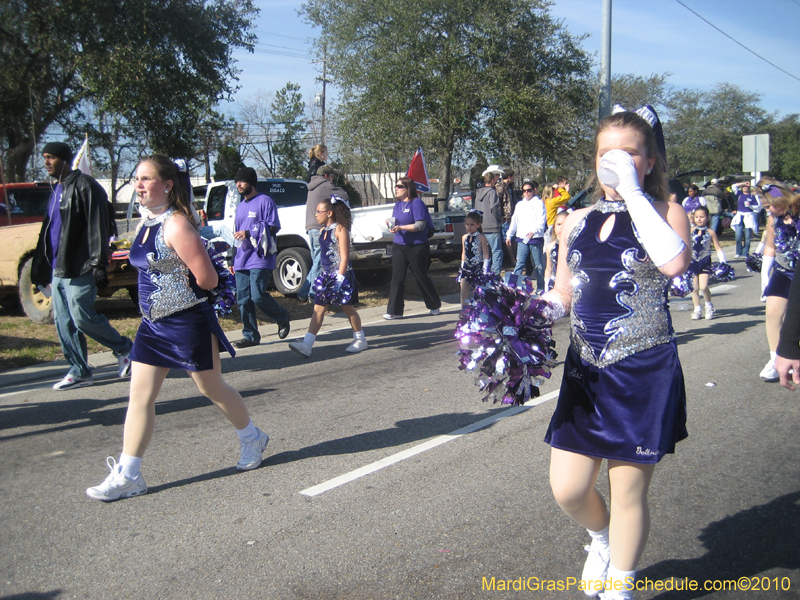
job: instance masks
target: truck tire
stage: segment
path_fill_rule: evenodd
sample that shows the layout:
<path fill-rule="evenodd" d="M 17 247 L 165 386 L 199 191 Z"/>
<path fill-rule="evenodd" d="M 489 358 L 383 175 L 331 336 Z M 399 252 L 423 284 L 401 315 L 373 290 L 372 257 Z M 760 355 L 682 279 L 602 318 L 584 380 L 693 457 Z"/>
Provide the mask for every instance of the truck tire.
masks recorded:
<path fill-rule="evenodd" d="M 290 295 L 294 295 L 299 291 L 309 272 L 312 264 L 311 254 L 308 250 L 304 248 L 293 247 L 284 249 L 277 255 L 276 266 L 273 277 L 276 288 L 280 293 L 286 296 Z"/>
<path fill-rule="evenodd" d="M 52 299 L 48 298 L 31 283 L 31 269 L 33 257 L 30 257 L 25 261 L 20 272 L 19 283 L 19 295 L 24 311 L 31 321 L 38 324 L 51 324 L 54 322 L 53 318 Z"/>
<path fill-rule="evenodd" d="M 386 284 L 391 281 L 392 273 L 392 268 L 386 268 L 384 269 L 374 269 L 356 270 L 355 274 L 358 284 L 367 287 L 378 287 Z"/>

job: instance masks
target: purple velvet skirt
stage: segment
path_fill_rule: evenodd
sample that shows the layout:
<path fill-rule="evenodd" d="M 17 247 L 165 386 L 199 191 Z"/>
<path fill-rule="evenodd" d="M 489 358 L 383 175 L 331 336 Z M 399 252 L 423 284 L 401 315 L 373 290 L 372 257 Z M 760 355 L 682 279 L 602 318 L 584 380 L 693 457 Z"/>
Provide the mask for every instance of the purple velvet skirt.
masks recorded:
<path fill-rule="evenodd" d="M 763 294 L 765 296 L 774 296 L 788 299 L 789 291 L 794 273 L 776 267 L 770 277 Z"/>
<path fill-rule="evenodd" d="M 700 274 L 711 274 L 711 268 L 712 264 L 711 255 L 699 260 L 692 260 L 687 270 L 692 272 L 696 276 Z"/>
<path fill-rule="evenodd" d="M 686 428 L 686 399 L 683 375 L 675 341 L 633 354 L 603 369 L 598 368 L 584 361 L 571 345 L 567 353 L 559 399 L 545 438 L 546 442 L 556 448 L 589 456 L 638 463 L 657 463 L 665 454 L 674 452 L 675 444 L 688 436 Z"/>
<path fill-rule="evenodd" d="M 235 352 L 220 326 L 213 309 L 206 301 L 184 310 L 154 321 L 143 319 L 135 337 L 131 357 L 132 361 L 160 367 L 176 368 L 191 371 L 205 371 L 213 368 L 213 355 L 211 343 L 211 333 L 218 338 L 220 352 L 228 351 L 234 357 Z"/>

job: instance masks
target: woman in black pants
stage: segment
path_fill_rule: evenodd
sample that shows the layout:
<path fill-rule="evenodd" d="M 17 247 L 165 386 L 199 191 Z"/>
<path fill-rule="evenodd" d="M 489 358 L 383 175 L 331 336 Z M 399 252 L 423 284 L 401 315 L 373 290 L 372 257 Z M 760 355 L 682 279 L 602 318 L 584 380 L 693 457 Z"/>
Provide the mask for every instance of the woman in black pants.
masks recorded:
<path fill-rule="evenodd" d="M 427 230 L 429 220 L 427 207 L 418 196 L 416 186 L 410 177 L 401 177 L 395 186 L 396 202 L 393 212 L 392 221 L 388 223 L 390 231 L 394 234 L 392 249 L 392 276 L 388 307 L 384 319 L 390 320 L 402 317 L 404 309 L 404 289 L 406 275 L 409 265 L 421 292 L 425 303 L 431 315 L 438 315 L 441 305 L 441 301 L 427 273 L 430 261 L 430 251 Z"/>

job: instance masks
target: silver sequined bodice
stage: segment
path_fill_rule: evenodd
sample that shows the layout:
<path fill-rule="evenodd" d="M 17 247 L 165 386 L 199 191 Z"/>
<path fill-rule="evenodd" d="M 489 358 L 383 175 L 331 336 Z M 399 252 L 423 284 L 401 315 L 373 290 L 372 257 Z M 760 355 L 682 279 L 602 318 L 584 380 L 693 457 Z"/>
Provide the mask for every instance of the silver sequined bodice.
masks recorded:
<path fill-rule="evenodd" d="M 475 234 L 468 234 L 464 243 L 465 266 L 470 269 L 478 268 L 478 267 L 482 268 L 483 262 L 482 247 L 477 233 Z"/>
<path fill-rule="evenodd" d="M 645 251 L 623 202 L 607 202 L 601 198 L 571 231 L 567 241 L 567 262 L 572 276 L 573 294 L 571 317 L 571 341 L 585 361 L 600 368 L 613 364 L 630 355 L 670 341 L 674 338 L 665 295 L 670 280 L 658 270 Z M 611 235 L 603 242 L 598 242 L 600 229 L 613 212 L 615 221 Z"/>

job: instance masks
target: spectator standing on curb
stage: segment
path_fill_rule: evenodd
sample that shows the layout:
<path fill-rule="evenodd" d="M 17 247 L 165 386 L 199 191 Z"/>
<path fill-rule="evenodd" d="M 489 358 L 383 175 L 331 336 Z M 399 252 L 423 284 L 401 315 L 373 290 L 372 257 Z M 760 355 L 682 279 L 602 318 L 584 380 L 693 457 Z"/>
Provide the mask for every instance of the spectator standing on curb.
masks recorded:
<path fill-rule="evenodd" d="M 92 177 L 71 168 L 73 152 L 66 143 L 52 142 L 45 145 L 43 152 L 45 167 L 49 175 L 57 180 L 42 226 L 32 265 L 31 280 L 35 285 L 45 286 L 51 284 L 54 319 L 61 347 L 70 368 L 64 379 L 53 386 L 57 391 L 93 385 L 92 371 L 88 363 L 86 339 L 87 335 L 112 350 L 118 361 L 118 373 L 120 377 L 130 376 L 130 353 L 133 343 L 113 328 L 105 316 L 98 314 L 95 309 L 96 290 L 105 288 L 108 284 L 106 269 L 108 263 L 110 228 L 113 216 L 113 209 L 104 190 Z"/>
<path fill-rule="evenodd" d="M 500 176 L 503 172 L 498 165 L 491 165 L 483 172 L 484 186 L 477 189 L 474 204 L 474 208 L 482 213 L 483 222 L 482 228 L 492 253 L 492 271 L 499 275 L 502 268 L 503 259 L 502 230 L 503 217 L 498 195 L 495 186 Z"/>
<path fill-rule="evenodd" d="M 538 182 L 528 182 L 523 185 L 523 198 L 516 206 L 505 243 L 510 247 L 513 237 L 517 242 L 517 253 L 514 274 L 521 275 L 526 266 L 529 255 L 532 262 L 537 286 L 536 290 L 541 292 L 544 288 L 544 263 L 543 256 L 544 240 L 543 236 L 546 230 L 546 216 L 544 203 L 538 196 Z"/>
<path fill-rule="evenodd" d="M 702 197 L 708 210 L 710 218 L 708 229 L 719 235 L 719 228 L 720 216 L 722 212 L 725 196 L 724 192 L 717 186 L 717 179 L 712 179 L 711 183 L 704 189 Z"/>
<path fill-rule="evenodd" d="M 349 196 L 345 190 L 333 184 L 338 173 L 329 165 L 322 165 L 318 170 L 316 175 L 312 176 L 308 186 L 308 195 L 306 205 L 306 227 L 309 238 L 313 264 L 306 279 L 297 294 L 298 300 L 302 303 L 308 302 L 314 295 L 312 287 L 315 280 L 320 272 L 320 233 L 324 225 L 320 225 L 317 221 L 315 213 L 320 202 L 329 201 L 332 195 L 336 195 L 349 203 Z"/>
<path fill-rule="evenodd" d="M 312 177 L 318 174 L 318 171 L 321 166 L 325 165 L 328 158 L 328 150 L 326 145 L 322 144 L 318 144 L 309 150 L 308 180 L 306 181 L 310 182 Z"/>
<path fill-rule="evenodd" d="M 751 183 L 747 182 L 735 183 L 732 187 L 736 196 L 737 204 L 731 224 L 735 231 L 736 247 L 736 253 L 735 258 L 745 258 L 749 255 L 751 239 L 753 235 L 758 233 L 757 215 L 761 208 L 759 201 L 751 192 Z"/>
<path fill-rule="evenodd" d="M 507 237 L 508 230 L 515 206 L 514 187 L 513 188 L 514 176 L 514 171 L 510 169 L 504 169 L 502 177 L 495 185 L 495 189 L 497 193 L 501 208 L 502 217 L 503 217 L 501 229 L 503 240 Z M 513 263 L 516 254 L 512 254 L 512 248 L 507 246 L 507 251 Z"/>
<path fill-rule="evenodd" d="M 256 306 L 262 310 L 267 317 L 278 324 L 278 335 L 280 339 L 286 338 L 290 329 L 289 311 L 279 306 L 267 290 L 276 262 L 277 247 L 275 236 L 281 227 L 275 202 L 268 196 L 257 191 L 257 176 L 255 170 L 245 166 L 236 174 L 236 185 L 242 199 L 236 210 L 234 239 L 236 248 L 234 263 L 238 303 L 243 325 L 243 339 L 233 344 L 238 348 L 246 348 L 260 344 L 260 335 L 256 313 Z"/>

